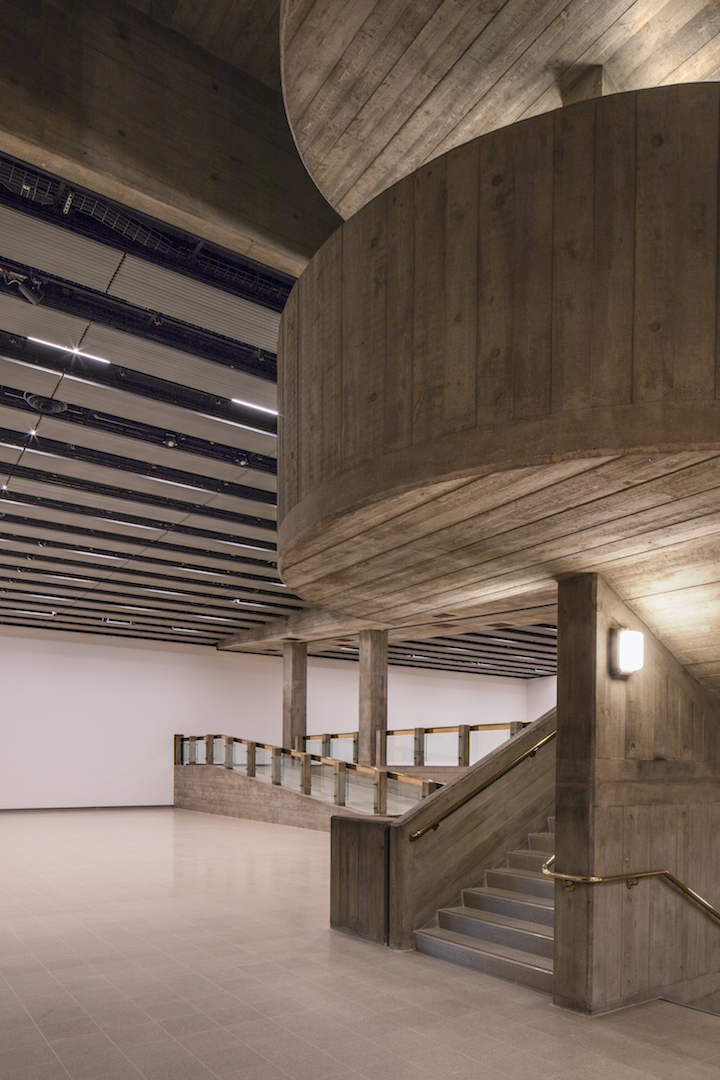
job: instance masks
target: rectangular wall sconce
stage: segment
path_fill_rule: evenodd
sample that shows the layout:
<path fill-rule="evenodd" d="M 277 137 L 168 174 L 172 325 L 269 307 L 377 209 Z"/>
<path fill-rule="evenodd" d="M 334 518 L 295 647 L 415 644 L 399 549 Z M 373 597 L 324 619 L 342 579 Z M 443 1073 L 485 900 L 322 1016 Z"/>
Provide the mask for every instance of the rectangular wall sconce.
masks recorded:
<path fill-rule="evenodd" d="M 625 679 L 632 673 L 639 670 L 643 667 L 644 637 L 641 632 L 622 628 L 610 630 L 609 641 L 609 670 L 612 677 Z"/>

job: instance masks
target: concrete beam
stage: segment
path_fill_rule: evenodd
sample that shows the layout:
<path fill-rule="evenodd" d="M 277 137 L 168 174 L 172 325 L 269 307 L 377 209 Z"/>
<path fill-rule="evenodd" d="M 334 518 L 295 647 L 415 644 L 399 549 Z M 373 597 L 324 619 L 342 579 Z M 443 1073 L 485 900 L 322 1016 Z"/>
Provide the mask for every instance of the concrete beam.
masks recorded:
<path fill-rule="evenodd" d="M 305 642 L 318 641 L 348 634 L 355 634 L 364 629 L 379 628 L 379 623 L 356 619 L 339 613 L 318 608 L 308 608 L 297 614 L 273 620 L 265 624 L 230 637 L 218 644 L 218 649 L 256 652 L 268 648 L 282 649 L 284 642 L 296 640 Z"/>
<path fill-rule="evenodd" d="M 37 0 L 30 4 L 0 0 L 0 150 L 150 215 L 295 276 L 341 221 L 310 181 L 294 145 L 279 94 L 119 0 Z"/>

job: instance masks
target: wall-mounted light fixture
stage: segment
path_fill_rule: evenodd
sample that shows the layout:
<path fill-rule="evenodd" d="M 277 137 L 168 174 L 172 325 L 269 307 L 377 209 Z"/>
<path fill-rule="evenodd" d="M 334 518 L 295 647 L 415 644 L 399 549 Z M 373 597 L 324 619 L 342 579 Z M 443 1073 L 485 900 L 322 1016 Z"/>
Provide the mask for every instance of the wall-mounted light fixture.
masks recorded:
<path fill-rule="evenodd" d="M 643 666 L 644 638 L 642 632 L 620 628 L 610 630 L 609 639 L 609 670 L 612 677 L 625 679 L 634 672 L 640 670 Z"/>

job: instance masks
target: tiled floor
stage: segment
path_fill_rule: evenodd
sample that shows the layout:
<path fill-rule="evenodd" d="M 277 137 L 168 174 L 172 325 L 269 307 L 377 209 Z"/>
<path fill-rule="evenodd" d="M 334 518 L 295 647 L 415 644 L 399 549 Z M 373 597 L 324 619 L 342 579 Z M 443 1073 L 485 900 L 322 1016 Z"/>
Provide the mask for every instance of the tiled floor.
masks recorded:
<path fill-rule="evenodd" d="M 328 929 L 328 835 L 171 809 L 8 813 L 0 815 L 0 1072 L 1 1080 L 285 1080 L 508 1080 L 567 1080 L 720 1079 L 720 1018 L 660 1002 L 589 1020 L 555 1009 L 545 996 L 414 953 L 397 954 Z"/>

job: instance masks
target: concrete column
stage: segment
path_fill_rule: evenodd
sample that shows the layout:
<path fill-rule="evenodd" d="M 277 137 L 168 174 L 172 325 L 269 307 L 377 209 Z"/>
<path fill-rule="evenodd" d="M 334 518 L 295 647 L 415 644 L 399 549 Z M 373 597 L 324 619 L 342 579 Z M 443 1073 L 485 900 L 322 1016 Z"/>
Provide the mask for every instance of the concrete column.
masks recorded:
<path fill-rule="evenodd" d="M 720 897 L 720 863 L 708 850 L 708 837 L 720 835 L 720 738 L 704 734 L 720 729 L 720 707 L 599 575 L 585 574 L 560 582 L 558 597 L 558 679 L 556 819 L 556 871 L 577 875 L 607 877 L 665 868 L 716 905 Z M 595 885 L 579 884 L 570 892 L 558 881 L 555 887 L 554 1002 L 585 1013 L 596 1013 L 660 996 L 683 1002 L 720 990 L 720 930 L 665 880 L 651 877 L 627 889 L 625 881 Z M 643 669 L 624 679 L 611 678 L 608 665 L 609 631 L 623 627 L 643 632 L 646 654 Z"/>
<path fill-rule="evenodd" d="M 295 749 L 295 738 L 306 736 L 307 686 L 307 644 L 302 642 L 283 642 L 283 723 L 282 746 L 287 749 Z"/>
<path fill-rule="evenodd" d="M 359 709 L 358 762 L 364 765 L 376 765 L 377 731 L 387 731 L 387 662 L 388 650 L 387 631 L 365 630 L 359 633 Z"/>

